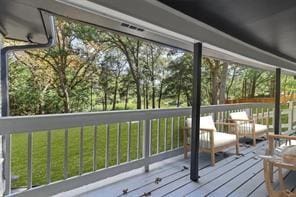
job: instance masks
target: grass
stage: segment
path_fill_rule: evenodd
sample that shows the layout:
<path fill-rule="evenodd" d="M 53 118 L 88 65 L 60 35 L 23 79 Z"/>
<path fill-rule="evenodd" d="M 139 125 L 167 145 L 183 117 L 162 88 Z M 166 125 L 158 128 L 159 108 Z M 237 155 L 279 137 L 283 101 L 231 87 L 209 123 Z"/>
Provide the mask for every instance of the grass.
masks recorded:
<path fill-rule="evenodd" d="M 15 188 L 25 186 L 27 185 L 27 176 L 28 172 L 27 168 L 28 164 L 28 134 L 26 133 L 12 135 L 12 153 L 11 157 L 12 173 L 20 177 L 17 180 L 12 182 L 12 187 Z M 47 161 L 47 131 L 33 132 L 32 167 L 33 165 L 32 177 L 33 185 L 41 185 L 47 183 L 46 171 Z M 55 130 L 51 132 L 51 181 L 57 181 L 64 178 L 63 174 L 65 150 L 65 130 Z M 68 132 L 68 177 L 79 175 L 80 153 L 80 128 L 70 128 Z M 94 128 L 95 126 L 84 127 L 83 134 L 83 172 L 88 172 L 92 171 L 93 163 Z M 140 135 L 138 139 L 138 122 L 131 124 L 131 151 L 130 153 L 131 161 L 142 157 L 143 137 L 143 122 L 140 123 Z M 106 149 L 106 125 L 98 125 L 96 155 L 97 159 L 96 168 L 101 169 L 105 167 Z M 167 126 L 166 145 L 164 144 L 165 128 L 165 119 L 160 119 L 159 151 L 170 150 L 171 146 L 172 118 L 167 118 Z M 109 161 L 108 165 L 111 166 L 116 165 L 117 161 L 117 124 L 111 124 L 110 128 Z M 121 125 L 121 130 L 120 147 L 121 153 L 120 162 L 122 163 L 127 161 L 127 150 L 128 128 L 128 123 L 124 122 Z M 180 130 L 178 130 L 178 117 L 174 117 L 173 142 L 173 148 L 176 148 L 178 144 L 178 131 L 179 133 L 179 143 L 181 146 L 183 141 L 182 128 L 184 124 L 184 119 L 180 117 Z M 151 136 L 151 153 L 153 154 L 157 153 L 157 120 L 152 121 Z M 138 150 L 138 141 L 140 138 Z"/>

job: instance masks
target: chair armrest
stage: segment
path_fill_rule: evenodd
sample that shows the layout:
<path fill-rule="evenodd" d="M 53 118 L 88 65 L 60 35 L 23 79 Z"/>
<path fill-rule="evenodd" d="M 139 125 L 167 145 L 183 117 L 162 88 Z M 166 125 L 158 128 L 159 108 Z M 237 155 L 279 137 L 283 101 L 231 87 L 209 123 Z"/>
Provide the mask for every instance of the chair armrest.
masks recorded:
<path fill-rule="evenodd" d="M 226 133 L 231 133 L 237 135 L 238 135 L 239 131 L 238 133 L 238 124 L 233 122 L 215 122 L 215 124 L 218 128 L 218 126 L 222 126 L 223 129 L 221 131 L 220 129 L 217 131 L 221 132 Z M 224 126 L 226 126 L 226 130 L 225 128 Z"/>
<path fill-rule="evenodd" d="M 201 131 L 212 132 L 214 132 L 214 129 L 204 128 L 200 128 Z M 184 127 L 183 130 L 186 131 L 190 130 L 192 128 L 188 127 Z"/>
<path fill-rule="evenodd" d="M 216 125 L 221 125 L 234 126 L 234 127 L 237 126 L 237 123 L 225 122 L 215 122 Z"/>
<path fill-rule="evenodd" d="M 214 132 L 214 129 L 204 128 L 200 128 L 200 131 L 210 132 Z"/>
<path fill-rule="evenodd" d="M 268 134 L 268 143 L 269 141 L 268 146 L 269 144 L 268 150 L 268 154 L 271 154 L 269 155 L 273 154 L 275 147 L 275 139 L 279 139 L 292 140 L 296 140 L 296 136 L 283 135 L 273 134 Z"/>
<path fill-rule="evenodd" d="M 283 139 L 292 140 L 296 140 L 296 136 L 282 135 L 274 134 L 270 134 L 269 133 L 268 138 L 275 139 L 281 139 L 279 138 Z"/>
<path fill-rule="evenodd" d="M 230 119 L 233 121 L 238 121 L 245 122 L 254 123 L 256 121 L 252 119 L 251 120 L 239 119 Z"/>

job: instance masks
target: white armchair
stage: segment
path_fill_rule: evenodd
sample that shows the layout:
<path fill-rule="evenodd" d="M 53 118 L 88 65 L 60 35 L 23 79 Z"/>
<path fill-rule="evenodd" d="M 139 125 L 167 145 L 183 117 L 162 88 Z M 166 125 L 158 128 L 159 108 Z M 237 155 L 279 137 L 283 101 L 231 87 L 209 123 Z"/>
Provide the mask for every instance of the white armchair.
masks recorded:
<path fill-rule="evenodd" d="M 253 145 L 256 146 L 256 139 L 260 137 L 267 137 L 268 131 L 268 127 L 265 125 L 261 124 L 257 124 L 255 120 L 254 119 L 250 119 L 245 111 L 241 111 L 243 112 L 238 112 L 230 113 L 230 117 L 233 122 L 237 124 L 237 128 L 239 136 L 244 137 L 249 137 L 253 139 Z"/>
<path fill-rule="evenodd" d="M 227 148 L 233 146 L 235 146 L 236 150 L 236 154 L 239 154 L 239 139 L 238 135 L 232 133 L 236 133 L 236 124 L 232 123 L 226 123 L 222 122 L 214 123 L 212 116 L 205 116 L 200 118 L 200 140 L 199 147 L 201 152 L 209 152 L 211 155 L 211 164 L 214 165 L 215 163 L 215 153 L 218 152 L 222 151 Z M 190 142 L 191 122 L 191 118 L 186 119 L 186 126 L 184 129 L 184 157 L 187 158 L 187 155 L 190 150 Z M 222 132 L 217 130 L 215 126 L 215 124 L 217 125 L 221 125 L 221 127 L 226 127 L 229 128 Z"/>

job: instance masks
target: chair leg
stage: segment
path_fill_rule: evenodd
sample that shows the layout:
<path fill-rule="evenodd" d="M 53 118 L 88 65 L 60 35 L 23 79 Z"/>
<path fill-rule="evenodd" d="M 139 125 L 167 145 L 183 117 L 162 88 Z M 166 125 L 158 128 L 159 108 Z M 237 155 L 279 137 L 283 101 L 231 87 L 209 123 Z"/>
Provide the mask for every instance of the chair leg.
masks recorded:
<path fill-rule="evenodd" d="M 214 166 L 215 164 L 215 152 L 211 152 L 211 165 Z"/>
<path fill-rule="evenodd" d="M 253 146 L 256 146 L 256 136 L 253 136 Z"/>
<path fill-rule="evenodd" d="M 183 140 L 184 154 L 184 159 L 187 159 L 188 157 L 188 151 L 187 136 L 187 130 L 184 129 L 183 132 Z"/>
<path fill-rule="evenodd" d="M 237 140 L 236 147 L 236 155 L 237 155 L 241 154 L 239 152 L 239 142 Z"/>
<path fill-rule="evenodd" d="M 268 165 L 269 165 L 268 169 L 269 167 L 269 172 L 270 182 L 273 183 L 274 182 L 273 179 L 273 165 L 270 161 Z"/>
<path fill-rule="evenodd" d="M 188 157 L 188 146 L 186 145 L 184 145 L 184 159 L 187 159 Z"/>

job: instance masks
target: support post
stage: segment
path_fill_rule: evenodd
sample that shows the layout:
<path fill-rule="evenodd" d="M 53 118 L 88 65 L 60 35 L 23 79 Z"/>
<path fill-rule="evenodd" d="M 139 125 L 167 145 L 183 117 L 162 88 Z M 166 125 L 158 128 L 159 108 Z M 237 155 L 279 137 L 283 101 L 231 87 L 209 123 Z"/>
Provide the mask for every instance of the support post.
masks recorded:
<path fill-rule="evenodd" d="M 199 178 L 199 167 L 198 163 L 199 159 L 199 149 L 200 119 L 201 95 L 201 75 L 202 53 L 202 43 L 195 43 L 194 45 L 194 49 L 193 70 L 193 81 L 192 114 L 192 120 L 191 141 L 191 161 L 190 176 L 191 180 L 197 182 Z"/>
<path fill-rule="evenodd" d="M 276 70 L 276 78 L 275 83 L 276 81 L 275 88 L 275 102 L 274 119 L 274 133 L 276 134 L 280 134 L 281 122 L 280 120 L 281 116 L 280 100 L 281 90 L 281 70 L 282 69 L 278 68 Z"/>
<path fill-rule="evenodd" d="M 2 49 L 1 52 L 1 116 L 4 117 L 5 117 L 9 115 L 9 92 L 8 87 L 9 89 L 8 82 L 8 62 L 7 53 L 9 52 L 4 49 Z"/>

